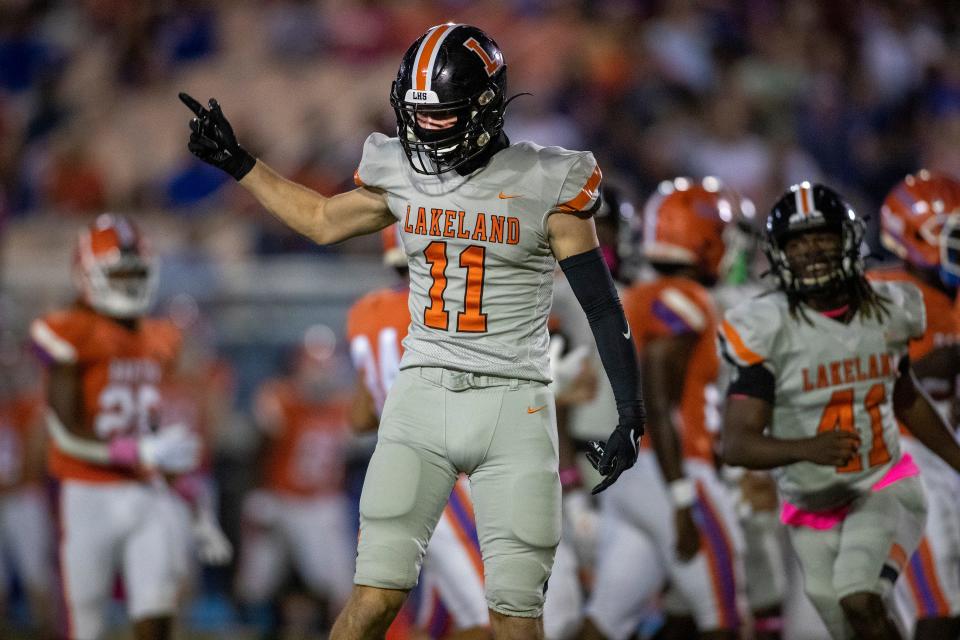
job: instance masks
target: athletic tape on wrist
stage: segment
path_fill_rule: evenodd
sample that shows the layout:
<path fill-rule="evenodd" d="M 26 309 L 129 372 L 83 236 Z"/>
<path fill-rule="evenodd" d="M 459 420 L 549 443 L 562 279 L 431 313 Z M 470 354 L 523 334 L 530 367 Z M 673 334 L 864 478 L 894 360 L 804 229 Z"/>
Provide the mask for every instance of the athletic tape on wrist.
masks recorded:
<path fill-rule="evenodd" d="M 139 460 L 139 452 L 138 443 L 136 439 L 132 437 L 118 437 L 111 440 L 108 445 L 109 460 L 111 464 L 123 466 L 133 466 L 137 464 Z"/>

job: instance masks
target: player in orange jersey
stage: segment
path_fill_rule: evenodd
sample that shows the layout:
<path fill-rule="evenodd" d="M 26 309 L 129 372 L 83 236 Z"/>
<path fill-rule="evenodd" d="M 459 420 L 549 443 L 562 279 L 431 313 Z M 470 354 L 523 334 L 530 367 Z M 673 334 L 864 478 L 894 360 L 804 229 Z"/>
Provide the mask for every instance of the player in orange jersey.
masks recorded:
<path fill-rule="evenodd" d="M 881 208 L 881 241 L 903 262 L 895 267 L 873 270 L 868 274 L 871 279 L 905 281 L 914 284 L 923 294 L 927 325 L 923 337 L 910 343 L 909 356 L 919 380 L 948 424 L 957 425 L 953 404 L 957 392 L 956 380 L 960 370 L 960 354 L 956 349 L 960 335 L 960 323 L 954 310 L 957 286 L 960 282 L 960 268 L 945 258 L 951 243 L 943 232 L 948 220 L 955 224 L 960 215 L 960 181 L 924 169 L 906 177 L 892 189 Z M 897 586 L 897 596 L 911 618 L 916 619 L 915 638 L 922 640 L 960 637 L 960 510 L 956 498 L 960 491 L 957 475 L 949 466 L 901 427 L 902 445 L 920 467 L 928 508 L 925 534 Z"/>
<path fill-rule="evenodd" d="M 413 626 L 431 637 L 446 637 L 447 626 L 452 627 L 459 639 L 488 638 L 490 634 L 481 559 L 468 483 L 462 476 L 457 482 L 430 541 L 420 585 L 420 596 L 415 603 L 410 603 Z M 402 279 L 396 286 L 371 292 L 356 302 L 348 312 L 347 329 L 352 359 L 358 374 L 351 411 L 351 423 L 356 431 L 362 432 L 377 429 L 386 394 L 398 373 L 403 340 L 410 322 L 408 303 L 407 258 L 400 247 L 396 225 L 381 231 L 385 264 L 397 270 Z M 397 638 L 399 625 L 394 624 L 392 638 Z M 449 626 L 444 623 L 445 616 L 451 619 Z"/>
<path fill-rule="evenodd" d="M 50 435 L 49 472 L 58 480 L 59 560 L 68 638 L 88 639 L 100 637 L 105 629 L 105 609 L 113 590 L 115 573 L 121 572 L 136 639 L 169 638 L 176 595 L 175 557 L 165 506 L 170 498 L 166 477 L 192 470 L 198 463 L 199 442 L 185 425 L 159 425 L 160 389 L 179 352 L 180 334 L 171 323 L 144 317 L 153 299 L 157 273 L 141 233 L 127 218 L 104 214 L 78 235 L 73 275 L 81 297 L 74 305 L 36 320 L 30 328 L 35 347 L 48 366 L 46 424 Z"/>
<path fill-rule="evenodd" d="M 718 395 L 715 385 L 720 363 L 713 341 L 718 319 L 707 287 L 716 282 L 725 252 L 724 231 L 740 200 L 712 177 L 699 182 L 684 178 L 662 183 L 645 207 L 643 252 L 657 273 L 655 279 L 633 285 L 624 296 L 624 307 L 639 354 L 648 407 L 649 435 L 638 461 L 609 492 L 601 507 L 600 546 L 606 552 L 597 560 L 596 585 L 588 605 L 587 638 L 631 638 L 642 616 L 645 602 L 658 594 L 668 580 L 684 606 L 667 614 L 692 614 L 703 638 L 736 638 L 740 628 L 740 535 L 732 502 L 716 471 L 714 441 L 719 428 Z M 649 568 L 642 573 L 630 569 L 642 563 Z"/>
<path fill-rule="evenodd" d="M 346 450 L 349 437 L 346 403 L 336 396 L 332 383 L 336 374 L 334 357 L 336 338 L 328 326 L 316 325 L 307 331 L 303 345 L 296 353 L 292 375 L 267 381 L 259 388 L 254 402 L 256 421 L 264 439 L 260 460 L 262 477 L 258 489 L 248 496 L 244 509 L 244 533 L 241 549 L 237 588 L 241 600 L 252 605 L 267 603 L 276 595 L 291 566 L 314 595 L 325 598 L 333 614 L 340 610 L 349 596 L 353 566 L 353 540 L 344 488 Z"/>
<path fill-rule="evenodd" d="M 11 619 L 6 608 L 6 592 L 12 572 L 18 576 L 30 606 L 32 630 L 41 637 L 47 637 L 52 619 L 52 602 L 49 596 L 52 574 L 50 556 L 52 539 L 47 500 L 42 486 L 45 442 L 42 419 L 42 400 L 31 385 L 25 385 L 23 372 L 31 370 L 16 339 L 0 336 L 0 638 L 7 632 L 6 621 Z"/>

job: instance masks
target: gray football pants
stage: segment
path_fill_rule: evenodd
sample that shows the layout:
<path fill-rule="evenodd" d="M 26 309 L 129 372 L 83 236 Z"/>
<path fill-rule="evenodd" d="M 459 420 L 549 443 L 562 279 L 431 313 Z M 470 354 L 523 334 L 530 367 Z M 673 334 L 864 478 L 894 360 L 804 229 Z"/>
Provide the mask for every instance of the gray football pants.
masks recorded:
<path fill-rule="evenodd" d="M 406 591 L 416 585 L 425 549 L 460 471 L 469 475 L 483 562 L 488 606 L 497 613 L 534 618 L 542 614 L 545 583 L 550 573 L 561 530 L 561 499 L 554 399 L 543 383 L 460 372 L 442 368 L 419 367 L 402 370 L 389 393 L 381 420 L 378 442 L 366 475 L 360 503 L 361 522 L 355 584 Z"/>

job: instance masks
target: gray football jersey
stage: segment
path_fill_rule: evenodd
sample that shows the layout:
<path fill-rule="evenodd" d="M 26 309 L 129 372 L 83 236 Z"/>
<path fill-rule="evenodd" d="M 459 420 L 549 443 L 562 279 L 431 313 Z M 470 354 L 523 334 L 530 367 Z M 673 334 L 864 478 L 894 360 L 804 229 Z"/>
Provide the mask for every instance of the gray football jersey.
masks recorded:
<path fill-rule="evenodd" d="M 548 242 L 546 222 L 549 213 L 589 210 L 597 200 L 601 174 L 592 154 L 522 142 L 513 144 L 494 155 L 485 167 L 465 177 L 451 171 L 436 177 L 413 172 L 398 139 L 375 133 L 368 136 L 355 177 L 358 184 L 385 190 L 390 208 L 398 222 L 401 240 L 409 261 L 411 326 L 404 345 L 401 369 L 417 366 L 438 366 L 462 371 L 549 382 L 547 318 L 551 307 L 555 261 Z"/>
<path fill-rule="evenodd" d="M 889 316 L 865 318 L 859 313 L 848 325 L 806 308 L 806 319 L 791 316 L 785 294 L 777 292 L 752 298 L 728 311 L 720 330 L 719 344 L 725 356 L 741 367 L 762 364 L 774 374 L 776 382 L 771 434 L 780 439 L 807 439 L 826 429 L 840 429 L 858 432 L 862 443 L 857 457 L 843 468 L 800 462 L 774 470 L 783 498 L 806 510 L 824 510 L 840 505 L 870 489 L 900 456 L 900 438 L 891 400 L 901 358 L 907 354 L 909 340 L 923 336 L 926 322 L 922 294 L 914 285 L 903 282 L 875 282 L 871 284 L 887 301 Z"/>

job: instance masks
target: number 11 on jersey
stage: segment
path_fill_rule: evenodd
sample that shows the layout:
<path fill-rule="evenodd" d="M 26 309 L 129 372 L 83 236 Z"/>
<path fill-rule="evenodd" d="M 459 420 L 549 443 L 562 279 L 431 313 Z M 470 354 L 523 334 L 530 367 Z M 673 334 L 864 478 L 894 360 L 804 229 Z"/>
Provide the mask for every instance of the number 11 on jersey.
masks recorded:
<path fill-rule="evenodd" d="M 487 316 L 482 311 L 482 301 L 485 267 L 485 247 L 478 245 L 469 245 L 459 253 L 459 266 L 465 270 L 465 290 L 463 310 L 457 313 L 457 332 L 484 333 L 487 329 Z M 433 241 L 424 250 L 425 259 L 429 263 L 432 282 L 429 292 L 431 305 L 424 310 L 424 322 L 427 327 L 449 331 L 449 315 L 444 297 L 447 286 L 447 243 L 443 241 Z"/>

